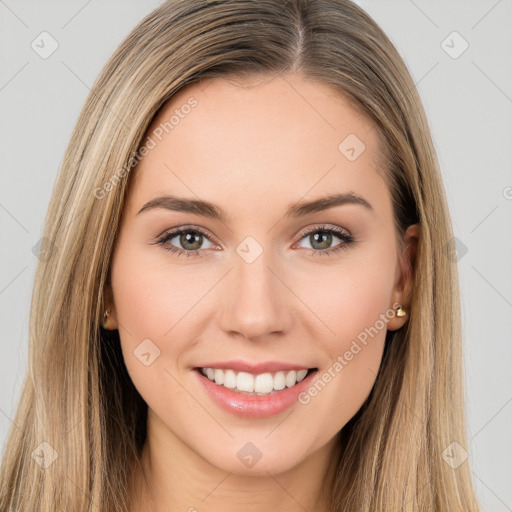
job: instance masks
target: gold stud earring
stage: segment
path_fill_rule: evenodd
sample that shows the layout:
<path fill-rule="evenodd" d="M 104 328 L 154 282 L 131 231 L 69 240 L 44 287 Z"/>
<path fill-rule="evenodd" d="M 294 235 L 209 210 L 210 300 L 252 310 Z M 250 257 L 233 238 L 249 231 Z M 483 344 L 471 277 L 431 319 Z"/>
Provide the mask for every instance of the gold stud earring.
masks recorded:
<path fill-rule="evenodd" d="M 407 315 L 407 314 L 402 308 L 402 306 L 400 306 L 396 311 L 396 316 L 399 317 L 403 317 Z"/>
<path fill-rule="evenodd" d="M 106 309 L 104 315 L 104 322 L 103 326 L 106 330 L 107 329 L 108 321 L 108 315 L 110 314 L 110 310 L 108 309 Z"/>

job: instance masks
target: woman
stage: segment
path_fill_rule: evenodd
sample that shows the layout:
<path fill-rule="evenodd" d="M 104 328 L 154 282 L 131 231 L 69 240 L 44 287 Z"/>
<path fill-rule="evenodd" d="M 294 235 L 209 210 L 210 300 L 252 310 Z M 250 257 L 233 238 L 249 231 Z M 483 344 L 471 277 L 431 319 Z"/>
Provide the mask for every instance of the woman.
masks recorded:
<path fill-rule="evenodd" d="M 456 268 L 449 255 L 453 233 L 438 165 L 422 105 L 406 67 L 387 37 L 365 12 L 347 0 L 185 1 L 168 1 L 144 19 L 119 46 L 92 89 L 71 138 L 49 208 L 44 235 L 50 247 L 37 272 L 31 314 L 30 374 L 26 377 L 20 403 L 2 463 L 0 482 L 0 510 L 135 511 L 185 510 L 444 511 L 478 511 L 465 452 L 460 319 Z"/>

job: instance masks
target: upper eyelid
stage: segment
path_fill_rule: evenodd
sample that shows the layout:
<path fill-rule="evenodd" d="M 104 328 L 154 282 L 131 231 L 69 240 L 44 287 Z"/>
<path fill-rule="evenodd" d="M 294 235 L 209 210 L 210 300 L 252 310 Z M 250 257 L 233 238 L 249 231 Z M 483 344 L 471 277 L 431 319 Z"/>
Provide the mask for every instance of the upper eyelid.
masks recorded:
<path fill-rule="evenodd" d="M 156 238 L 161 239 L 165 237 L 169 237 L 173 234 L 172 238 L 173 238 L 182 232 L 197 232 L 201 234 L 207 238 L 211 243 L 217 243 L 212 240 L 212 236 L 203 229 L 198 227 L 192 226 L 184 226 L 182 227 L 172 228 L 164 231 L 161 235 Z"/>
<path fill-rule="evenodd" d="M 335 231 L 333 232 L 342 231 L 346 233 L 344 234 L 351 235 L 350 231 L 347 229 L 343 227 L 339 226 L 317 225 L 310 228 L 304 228 L 303 230 L 299 231 L 298 236 L 302 237 L 312 232 L 319 231 Z"/>

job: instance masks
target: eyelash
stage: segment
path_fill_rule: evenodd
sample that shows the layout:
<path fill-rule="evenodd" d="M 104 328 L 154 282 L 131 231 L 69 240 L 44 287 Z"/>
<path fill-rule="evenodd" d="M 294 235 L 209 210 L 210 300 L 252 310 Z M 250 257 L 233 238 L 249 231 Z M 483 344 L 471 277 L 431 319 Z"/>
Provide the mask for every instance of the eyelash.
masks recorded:
<path fill-rule="evenodd" d="M 343 242 L 334 248 L 320 250 L 308 249 L 313 256 L 328 256 L 345 249 L 355 242 L 355 238 L 346 231 L 339 228 L 328 227 L 322 225 L 308 230 L 301 235 L 299 241 L 312 233 L 319 232 L 333 234 L 342 240 Z M 208 241 L 212 242 L 206 232 L 199 228 L 186 227 L 180 228 L 164 233 L 155 243 L 160 246 L 165 250 L 178 255 L 187 257 L 196 256 L 201 256 L 201 250 L 186 250 L 180 249 L 171 245 L 166 245 L 166 242 L 180 234 L 186 232 L 202 234 Z"/>

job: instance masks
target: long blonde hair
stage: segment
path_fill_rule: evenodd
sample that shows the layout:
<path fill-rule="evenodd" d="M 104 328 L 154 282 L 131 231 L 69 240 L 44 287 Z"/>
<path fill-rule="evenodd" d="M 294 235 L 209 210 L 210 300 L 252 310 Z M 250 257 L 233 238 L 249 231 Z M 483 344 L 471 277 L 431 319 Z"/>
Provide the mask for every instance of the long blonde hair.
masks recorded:
<path fill-rule="evenodd" d="M 385 144 L 385 174 L 391 191 L 398 246 L 408 225 L 419 222 L 422 228 L 414 269 L 415 286 L 406 326 L 388 333 L 382 363 L 372 392 L 354 418 L 344 426 L 331 503 L 332 511 L 479 511 L 467 461 L 456 467 L 444 461 L 443 452 L 454 442 L 466 448 L 460 319 L 457 268 L 450 255 L 453 233 L 437 159 L 421 101 L 406 66 L 387 36 L 363 10 L 347 0 L 168 0 L 150 14 L 122 41 L 94 84 L 73 131 L 51 199 L 43 233 L 48 248 L 38 264 L 31 307 L 29 361 L 19 406 L 7 441 L 0 473 L 0 511 L 128 511 L 128 476 L 138 463 L 146 432 L 147 407 L 131 381 L 122 358 L 118 332 L 101 330 L 104 309 L 103 296 L 131 169 L 148 126 L 163 104 L 183 87 L 204 77 L 275 75 L 291 71 L 333 86 L 376 126 Z"/>

